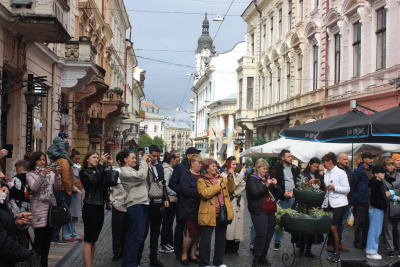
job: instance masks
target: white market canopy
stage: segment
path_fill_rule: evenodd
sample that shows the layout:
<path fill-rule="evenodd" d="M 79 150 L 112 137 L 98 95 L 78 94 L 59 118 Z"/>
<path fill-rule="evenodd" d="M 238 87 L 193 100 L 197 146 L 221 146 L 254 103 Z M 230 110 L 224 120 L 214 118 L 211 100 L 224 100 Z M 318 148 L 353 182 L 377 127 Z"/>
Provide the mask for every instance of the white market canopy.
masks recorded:
<path fill-rule="evenodd" d="M 334 143 L 316 142 L 281 138 L 280 139 L 273 141 L 267 143 L 259 146 L 253 147 L 239 154 L 238 157 L 277 157 L 281 150 L 285 149 L 289 150 L 294 157 L 304 162 L 308 162 L 312 157 L 316 157 L 320 159 L 329 152 L 338 153 L 343 152 L 349 155 L 362 151 L 377 152 L 400 152 L 400 144 L 370 143 Z"/>

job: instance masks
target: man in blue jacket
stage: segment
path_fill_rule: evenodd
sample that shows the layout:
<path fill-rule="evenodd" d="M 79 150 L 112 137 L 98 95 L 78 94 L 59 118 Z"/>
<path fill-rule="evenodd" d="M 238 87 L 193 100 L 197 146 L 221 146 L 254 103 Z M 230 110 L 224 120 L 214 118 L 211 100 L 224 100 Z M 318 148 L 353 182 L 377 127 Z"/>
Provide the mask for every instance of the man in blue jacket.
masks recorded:
<path fill-rule="evenodd" d="M 355 169 L 353 173 L 354 191 L 353 199 L 355 222 L 355 234 L 354 247 L 360 249 L 365 249 L 368 234 L 369 222 L 368 208 L 369 204 L 369 189 L 368 184 L 370 179 L 372 179 L 373 175 L 372 171 L 373 169 L 372 163 L 375 156 L 368 152 L 364 152 L 361 156 L 362 160 L 357 169 Z"/>
<path fill-rule="evenodd" d="M 194 154 L 198 154 L 202 152 L 194 147 L 189 147 L 186 151 L 186 158 L 182 160 L 182 163 L 179 163 L 175 168 L 169 183 L 169 187 L 178 194 L 178 200 L 176 206 L 176 225 L 174 235 L 174 250 L 177 260 L 181 260 L 183 249 L 183 236 L 185 224 L 185 220 L 180 218 L 179 210 L 180 198 L 180 179 L 182 175 L 185 171 L 190 169 L 190 165 L 188 159 Z"/>

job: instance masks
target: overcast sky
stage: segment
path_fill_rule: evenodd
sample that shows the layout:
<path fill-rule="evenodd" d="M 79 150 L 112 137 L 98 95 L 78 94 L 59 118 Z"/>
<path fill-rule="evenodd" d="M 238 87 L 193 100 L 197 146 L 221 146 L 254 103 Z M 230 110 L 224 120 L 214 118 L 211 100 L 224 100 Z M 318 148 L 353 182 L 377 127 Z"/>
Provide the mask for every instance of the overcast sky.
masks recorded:
<path fill-rule="evenodd" d="M 156 103 L 163 111 L 164 115 L 183 119 L 186 123 L 190 124 L 190 116 L 182 110 L 176 113 L 175 109 L 182 104 L 184 110 L 189 112 L 193 109 L 188 99 L 193 98 L 193 93 L 190 89 L 193 85 L 193 76 L 186 76 L 186 72 L 195 72 L 195 51 L 198 39 L 202 33 L 202 24 L 204 17 L 204 13 L 208 12 L 208 19 L 210 23 L 210 37 L 215 38 L 214 43 L 217 53 L 222 53 L 231 50 L 235 44 L 244 40 L 247 26 L 240 16 L 251 1 L 247 0 L 234 0 L 231 6 L 232 0 L 124 0 L 132 27 L 132 39 L 135 52 L 140 68 L 147 70 L 144 91 L 147 99 Z M 221 23 L 212 21 L 218 13 L 224 15 L 232 5 L 218 33 L 216 32 Z M 155 61 L 149 59 L 173 63 L 178 65 L 167 64 Z"/>

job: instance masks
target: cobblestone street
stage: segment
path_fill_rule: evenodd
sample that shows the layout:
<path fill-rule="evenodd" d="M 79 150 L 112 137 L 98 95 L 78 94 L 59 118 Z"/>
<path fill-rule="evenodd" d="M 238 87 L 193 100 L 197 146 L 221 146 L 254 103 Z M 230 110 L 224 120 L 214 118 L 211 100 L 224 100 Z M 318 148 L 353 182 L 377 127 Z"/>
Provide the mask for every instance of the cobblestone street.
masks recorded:
<path fill-rule="evenodd" d="M 96 250 L 94 266 L 109 267 L 120 266 L 121 262 L 113 262 L 112 260 L 111 216 L 111 212 L 107 210 L 102 231 L 96 246 Z M 250 266 L 253 258 L 248 246 L 250 241 L 250 233 L 251 223 L 250 216 L 247 210 L 245 212 L 245 223 L 244 232 L 245 240 L 240 245 L 239 256 L 231 255 L 225 256 L 225 264 L 230 267 L 233 266 Z M 69 266 L 78 267 L 84 266 L 82 251 L 83 243 L 77 243 L 72 248 L 55 266 L 60 267 L 65 267 Z M 353 247 L 353 233 L 354 227 L 345 227 L 343 241 L 343 245 L 350 248 L 350 252 L 342 252 L 342 260 L 349 259 L 365 259 L 365 255 L 364 250 L 360 250 Z M 282 256 L 286 253 L 293 255 L 293 247 L 290 241 L 290 235 L 286 232 L 279 251 L 272 251 L 273 239 L 271 243 L 271 248 L 268 257 L 273 266 L 284 266 L 282 260 Z M 182 266 L 175 258 L 175 254 L 159 253 L 159 259 L 167 266 Z M 301 258 L 296 258 L 297 266 L 320 266 L 320 259 Z M 397 254 L 393 260 L 386 257 L 386 249 L 383 245 L 383 241 L 381 238 L 379 253 L 383 256 L 383 260 L 375 262 L 385 263 L 389 263 L 398 261 Z M 148 238 L 147 240 L 141 266 L 149 266 L 149 261 L 148 257 L 149 249 Z M 324 248 L 322 255 L 322 266 L 333 266 L 326 259 L 328 254 Z M 322 245 L 313 245 L 313 253 L 319 255 L 321 251 Z M 52 250 L 50 256 L 63 246 L 52 245 Z M 287 263 L 289 266 L 293 260 L 292 255 Z"/>

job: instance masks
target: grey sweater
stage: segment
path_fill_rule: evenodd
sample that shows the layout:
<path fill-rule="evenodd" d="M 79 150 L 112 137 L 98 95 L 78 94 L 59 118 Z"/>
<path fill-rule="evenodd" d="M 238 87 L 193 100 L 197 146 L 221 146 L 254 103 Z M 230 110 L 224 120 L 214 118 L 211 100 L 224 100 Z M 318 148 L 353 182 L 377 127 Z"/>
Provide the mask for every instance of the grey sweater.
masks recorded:
<path fill-rule="evenodd" d="M 130 167 L 124 168 L 122 170 L 119 177 L 124 188 L 127 193 L 125 199 L 125 204 L 127 208 L 136 204 L 150 200 L 148 195 L 150 183 L 148 179 L 148 165 L 146 161 L 141 161 L 138 171 Z"/>

